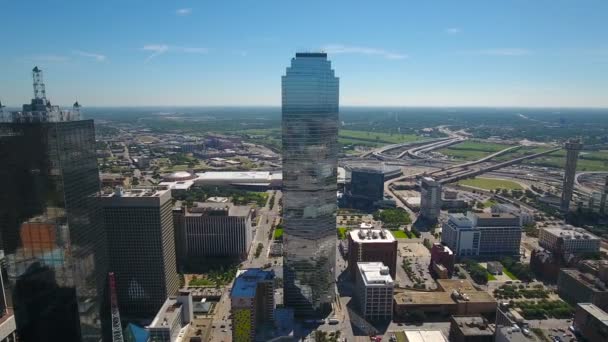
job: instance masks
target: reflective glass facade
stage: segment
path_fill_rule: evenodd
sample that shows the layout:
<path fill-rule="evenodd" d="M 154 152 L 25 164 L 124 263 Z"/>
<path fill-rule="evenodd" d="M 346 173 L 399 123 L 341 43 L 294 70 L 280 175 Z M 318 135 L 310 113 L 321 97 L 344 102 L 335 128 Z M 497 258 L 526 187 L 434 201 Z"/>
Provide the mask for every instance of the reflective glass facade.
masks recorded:
<path fill-rule="evenodd" d="M 325 53 L 298 53 L 282 78 L 283 200 L 285 259 L 284 260 L 284 287 L 285 305 L 294 308 L 298 316 L 319 315 L 329 311 L 335 294 L 336 208 L 337 176 L 337 147 L 339 99 L 339 80 L 335 75 Z"/>
<path fill-rule="evenodd" d="M 92 120 L 37 123 L 0 123 L 0 232 L 8 276 L 7 299 L 14 308 L 20 341 L 99 341 L 101 337 L 100 300 L 103 292 L 106 272 L 105 237 L 96 196 L 99 190 L 99 180 L 95 149 L 94 125 Z"/>

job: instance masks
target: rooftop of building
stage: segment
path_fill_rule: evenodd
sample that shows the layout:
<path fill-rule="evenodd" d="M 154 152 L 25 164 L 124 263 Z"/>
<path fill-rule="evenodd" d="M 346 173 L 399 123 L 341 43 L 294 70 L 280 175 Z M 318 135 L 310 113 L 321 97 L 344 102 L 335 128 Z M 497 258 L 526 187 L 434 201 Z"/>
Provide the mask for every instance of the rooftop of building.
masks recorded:
<path fill-rule="evenodd" d="M 358 262 L 357 265 L 365 286 L 382 285 L 380 286 L 393 285 L 394 283 L 392 277 L 391 277 L 389 268 L 381 262 Z"/>
<path fill-rule="evenodd" d="M 487 320 L 479 316 L 475 316 L 469 315 L 467 316 L 452 316 L 452 318 L 456 324 L 457 329 L 465 336 L 494 336 L 494 328 L 488 324 Z"/>
<path fill-rule="evenodd" d="M 233 298 L 244 297 L 249 298 L 255 296 L 256 291 L 258 283 L 264 281 L 270 281 L 274 279 L 274 271 L 269 271 L 263 270 L 259 268 L 249 268 L 251 269 L 240 270 L 237 274 L 230 296 Z"/>
<path fill-rule="evenodd" d="M 164 180 L 169 181 L 177 181 L 190 180 L 196 178 L 196 174 L 186 171 L 176 171 L 164 177 Z"/>
<path fill-rule="evenodd" d="M 438 287 L 450 295 L 453 300 L 457 302 L 495 302 L 495 299 L 487 292 L 482 290 L 478 290 L 471 282 L 465 279 L 437 279 Z"/>
<path fill-rule="evenodd" d="M 481 213 L 475 213 L 474 216 L 475 216 L 479 219 L 512 219 L 517 218 L 519 217 L 511 213 L 491 213 L 483 212 Z"/>
<path fill-rule="evenodd" d="M 125 339 L 130 339 L 135 342 L 147 342 L 149 339 L 149 333 L 146 329 L 136 325 L 132 323 L 129 323 L 125 328 L 123 334 L 125 335 Z"/>
<path fill-rule="evenodd" d="M 164 194 L 170 191 L 168 187 L 164 186 L 160 186 L 156 187 L 136 187 L 129 189 L 125 189 L 121 187 L 118 187 L 112 191 L 109 190 L 102 192 L 101 197 L 108 198 L 118 198 L 116 197 L 125 198 L 142 198 L 159 197 Z"/>
<path fill-rule="evenodd" d="M 443 334 L 440 330 L 405 330 L 404 333 L 408 342 L 447 342 L 447 340 Z"/>
<path fill-rule="evenodd" d="M 427 183 L 431 183 L 431 185 L 439 185 L 439 184 L 435 179 L 431 177 L 425 176 L 426 177 L 422 177 L 422 181 L 426 182 Z"/>
<path fill-rule="evenodd" d="M 403 291 L 395 294 L 394 299 L 397 305 L 455 305 L 455 301 L 451 297 L 450 293 L 439 291 L 426 292 L 418 291 Z"/>
<path fill-rule="evenodd" d="M 222 171 L 207 171 L 209 172 L 197 173 L 197 177 L 196 180 L 202 180 L 200 181 L 209 180 L 228 180 L 240 181 L 263 180 L 269 181 L 274 180 L 278 180 L 282 179 L 282 173 L 278 171 Z"/>
<path fill-rule="evenodd" d="M 299 57 L 304 57 L 323 58 L 327 58 L 327 53 L 323 52 L 299 52 L 297 53 L 296 54 L 296 58 Z"/>
<path fill-rule="evenodd" d="M 350 231 L 349 234 L 352 240 L 358 243 L 392 243 L 396 241 L 394 237 L 389 230 L 384 229 L 380 228 L 366 228 L 362 229 L 355 229 Z"/>
<path fill-rule="evenodd" d="M 455 224 L 460 227 L 472 227 L 473 223 L 467 216 L 461 213 L 457 213 L 453 214 L 449 214 L 449 222 L 451 222 Z"/>
<path fill-rule="evenodd" d="M 497 327 L 496 329 L 501 332 L 503 336 L 507 338 L 509 342 L 528 342 L 537 341 L 536 337 L 529 332 L 527 337 L 523 332 L 521 328 L 516 325 L 512 326 L 505 326 Z"/>
<path fill-rule="evenodd" d="M 604 326 L 608 327 L 608 313 L 591 303 L 578 303 L 578 307 L 585 311 L 590 315 L 594 317 L 601 322 Z"/>
<path fill-rule="evenodd" d="M 566 239 L 577 239 L 596 240 L 600 240 L 600 238 L 592 234 L 585 229 L 581 228 L 574 227 L 570 225 L 563 225 L 565 226 L 549 227 L 543 228 L 541 229 L 555 236 L 562 237 Z"/>
<path fill-rule="evenodd" d="M 433 249 L 436 249 L 441 251 L 450 255 L 452 255 L 454 254 L 452 250 L 447 246 L 444 245 L 440 243 L 434 243 L 433 245 Z"/>
<path fill-rule="evenodd" d="M 227 216 L 248 217 L 251 211 L 251 207 L 244 205 L 235 205 L 229 202 L 225 203 L 211 202 L 194 202 L 194 206 L 189 208 L 188 209 L 186 215 L 189 216 L 202 216 L 211 211 L 228 211 Z"/>
<path fill-rule="evenodd" d="M 427 292 L 421 291 L 405 291 L 395 295 L 395 300 L 397 304 L 426 305 L 447 305 L 465 302 L 474 303 L 495 303 L 496 301 L 490 294 L 485 291 L 476 289 L 471 282 L 465 279 L 438 279 L 437 282 L 439 290 Z"/>
<path fill-rule="evenodd" d="M 604 292 L 608 291 L 606 284 L 601 281 L 597 278 L 594 275 L 582 272 L 576 269 L 561 269 L 561 272 L 568 275 L 573 278 L 578 280 L 585 286 L 597 292 Z"/>
<path fill-rule="evenodd" d="M 191 188 L 194 184 L 194 180 L 185 180 L 183 181 L 164 181 L 159 183 L 160 186 L 165 186 L 171 189 L 172 190 L 187 190 Z"/>
<path fill-rule="evenodd" d="M 149 326 L 149 328 L 170 328 L 177 317 L 181 315 L 180 309 L 181 307 L 181 303 L 179 303 L 173 298 L 168 298 L 163 304 L 161 308 Z"/>

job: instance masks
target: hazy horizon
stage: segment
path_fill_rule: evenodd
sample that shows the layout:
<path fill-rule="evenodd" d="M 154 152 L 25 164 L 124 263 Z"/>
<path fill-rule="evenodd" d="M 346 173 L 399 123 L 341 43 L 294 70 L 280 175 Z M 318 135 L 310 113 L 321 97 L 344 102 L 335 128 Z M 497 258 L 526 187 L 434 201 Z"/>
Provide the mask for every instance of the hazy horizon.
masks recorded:
<path fill-rule="evenodd" d="M 607 1 L 497 2 L 480 1 L 435 3 L 414 3 L 399 1 L 359 4 L 341 0 L 330 2 L 315 0 L 303 4 L 281 1 L 234 1 L 209 3 L 185 0 L 178 3 L 139 0 L 127 1 L 110 0 L 101 3 L 67 0 L 59 4 L 50 2 L 10 1 L 0 2 L 1 13 L 9 13 L 0 32 L 3 48 L 0 58 L 0 102 L 16 107 L 30 100 L 32 91 L 31 69 L 36 65 L 43 69 L 48 98 L 54 103 L 70 104 L 77 100 L 86 106 L 271 106 L 280 104 L 280 80 L 296 51 L 326 51 L 340 83 L 340 103 L 346 106 L 600 108 L 608 108 L 608 28 L 605 24 L 608 5 Z"/>

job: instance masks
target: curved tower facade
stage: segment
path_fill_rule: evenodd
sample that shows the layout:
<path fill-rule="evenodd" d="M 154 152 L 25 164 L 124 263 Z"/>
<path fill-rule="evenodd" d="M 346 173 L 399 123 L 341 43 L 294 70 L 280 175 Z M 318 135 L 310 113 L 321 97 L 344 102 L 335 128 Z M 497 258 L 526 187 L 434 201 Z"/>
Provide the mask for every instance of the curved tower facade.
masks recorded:
<path fill-rule="evenodd" d="M 579 153 L 583 146 L 582 142 L 578 139 L 569 139 L 564 146 L 566 150 L 566 159 L 563 186 L 563 190 L 561 198 L 561 204 L 560 208 L 563 213 L 568 213 L 574 189 L 574 183 L 576 174 L 576 170 Z"/>
<path fill-rule="evenodd" d="M 335 75 L 325 53 L 297 53 L 282 79 L 283 214 L 284 218 L 284 294 L 286 306 L 294 308 L 297 316 L 313 316 L 322 315 L 329 312 L 335 295 L 336 212 L 338 129 L 339 95 L 339 80 Z"/>

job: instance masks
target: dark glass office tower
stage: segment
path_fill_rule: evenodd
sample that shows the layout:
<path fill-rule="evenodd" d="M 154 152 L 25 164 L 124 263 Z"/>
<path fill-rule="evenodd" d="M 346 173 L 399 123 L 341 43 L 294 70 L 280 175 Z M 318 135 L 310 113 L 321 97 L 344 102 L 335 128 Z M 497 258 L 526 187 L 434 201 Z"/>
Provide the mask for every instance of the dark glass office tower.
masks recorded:
<path fill-rule="evenodd" d="M 337 147 L 339 99 L 339 81 L 333 71 L 325 53 L 297 53 L 282 79 L 282 128 L 283 150 L 283 175 L 284 233 L 285 252 L 284 263 L 284 290 L 285 304 L 295 309 L 296 314 L 300 316 L 318 316 L 329 312 L 335 295 L 336 210 L 337 176 Z"/>
<path fill-rule="evenodd" d="M 101 214 L 95 197 L 100 190 L 95 150 L 94 120 L 70 120 L 79 118 L 79 114 L 60 111 L 49 103 L 43 93 L 37 93 L 31 105 L 24 105 L 24 111 L 11 113 L 11 122 L 0 122 L 0 235 L 5 257 L 8 284 L 7 300 L 14 310 L 20 341 L 99 341 L 101 337 L 100 303 L 106 273 L 105 242 Z"/>

